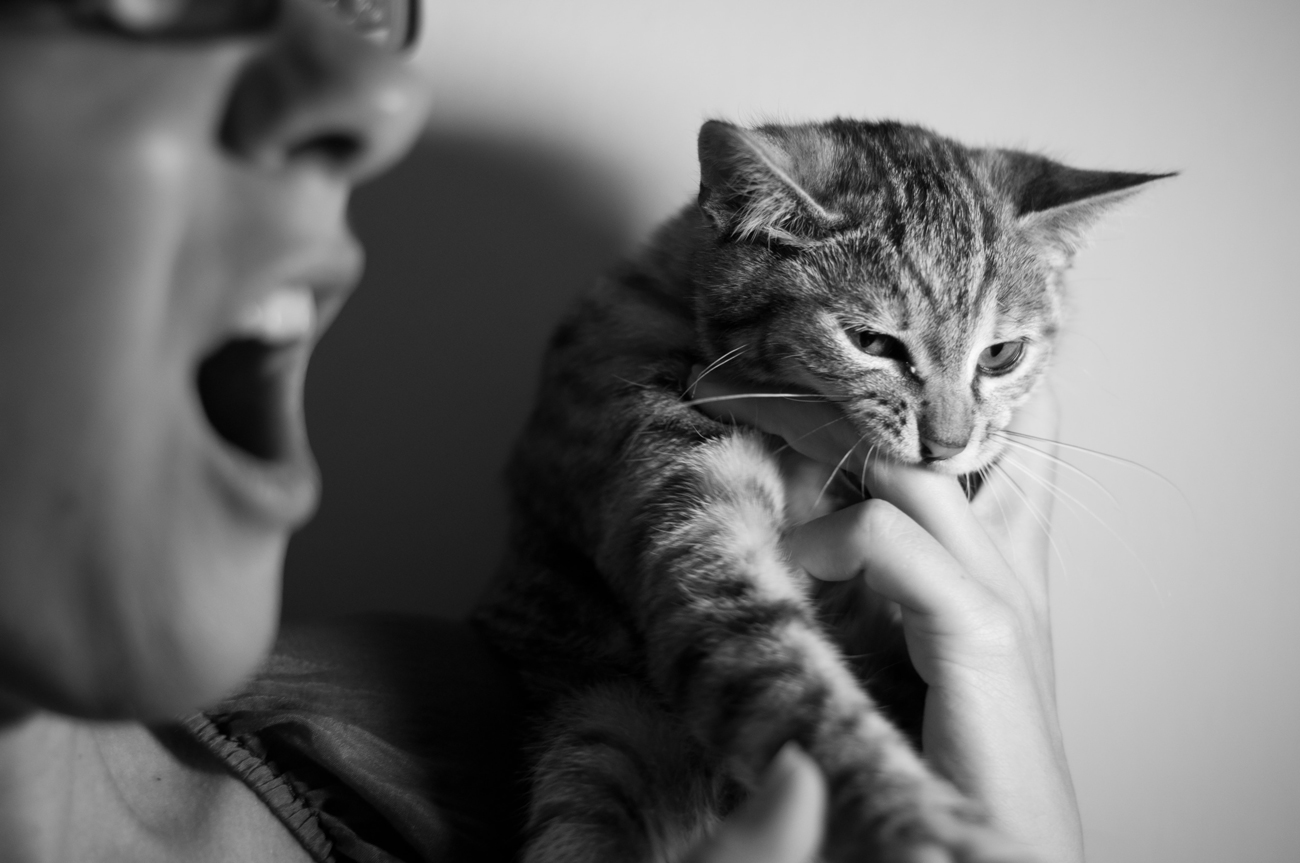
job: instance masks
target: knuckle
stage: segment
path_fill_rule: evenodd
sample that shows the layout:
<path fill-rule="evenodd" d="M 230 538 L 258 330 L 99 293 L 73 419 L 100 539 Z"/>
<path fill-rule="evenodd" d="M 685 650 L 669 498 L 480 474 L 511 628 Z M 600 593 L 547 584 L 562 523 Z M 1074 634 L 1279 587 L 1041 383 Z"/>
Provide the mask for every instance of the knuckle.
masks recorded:
<path fill-rule="evenodd" d="M 979 641 L 989 647 L 996 647 L 1010 650 L 1018 648 L 1025 640 L 1028 619 L 1019 603 L 986 591 L 982 601 L 972 610 L 971 629 L 978 634 Z"/>
<path fill-rule="evenodd" d="M 866 533 L 876 536 L 887 536 L 895 534 L 904 529 L 910 520 L 900 509 L 888 501 L 874 498 L 860 503 L 857 513 L 859 525 Z"/>
<path fill-rule="evenodd" d="M 1008 614 L 986 609 L 986 613 L 982 615 L 976 630 L 982 643 L 988 646 L 1010 649 L 1017 645 L 1021 639 L 1020 627 L 1014 617 Z"/>

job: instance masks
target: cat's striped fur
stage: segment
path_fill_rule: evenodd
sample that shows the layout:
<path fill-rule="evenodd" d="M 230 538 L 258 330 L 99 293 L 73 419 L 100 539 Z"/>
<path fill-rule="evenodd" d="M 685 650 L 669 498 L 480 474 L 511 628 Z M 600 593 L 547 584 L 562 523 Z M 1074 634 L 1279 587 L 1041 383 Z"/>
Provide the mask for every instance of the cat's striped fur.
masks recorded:
<path fill-rule="evenodd" d="M 959 860 L 982 860 L 987 837 L 978 809 L 929 772 L 905 735 L 858 681 L 866 678 L 914 736 L 923 695 L 885 608 L 855 622 L 854 668 L 828 633 L 804 575 L 793 570 L 782 549 L 782 532 L 811 513 L 789 501 L 777 440 L 703 416 L 684 399 L 692 369 L 721 360 L 735 377 L 832 399 L 878 453 L 957 474 L 977 472 L 1000 454 L 996 435 L 1043 374 L 1059 322 L 1062 272 L 1084 228 L 1100 210 L 1152 176 L 1076 171 L 1031 154 L 968 148 L 917 127 L 838 120 L 823 124 L 742 129 L 712 121 L 700 131 L 701 197 L 661 229 L 645 250 L 585 295 L 551 340 L 538 403 L 509 470 L 514 520 L 508 561 L 478 621 L 527 679 L 548 719 L 539 737 L 526 854 L 531 863 L 673 860 L 746 790 L 784 741 L 797 740 L 825 770 L 833 793 L 825 856 L 831 860 L 904 860 L 924 845 L 939 845 Z M 1013 363 L 987 374 L 980 365 L 998 345 L 1021 345 Z"/>

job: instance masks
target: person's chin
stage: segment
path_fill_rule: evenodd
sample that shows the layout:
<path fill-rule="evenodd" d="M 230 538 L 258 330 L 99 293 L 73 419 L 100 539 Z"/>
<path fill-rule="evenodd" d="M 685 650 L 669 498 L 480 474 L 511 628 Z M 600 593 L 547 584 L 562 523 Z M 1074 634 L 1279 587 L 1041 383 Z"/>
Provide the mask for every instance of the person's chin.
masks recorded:
<path fill-rule="evenodd" d="M 102 640 L 117 646 L 115 661 L 104 664 L 104 685 L 81 705 L 83 712 L 104 718 L 165 719 L 208 706 L 232 692 L 255 671 L 272 646 L 279 621 L 283 561 L 290 533 L 312 515 L 320 491 L 317 471 L 299 421 L 279 458 L 256 458 L 215 434 L 194 409 L 184 412 L 163 452 L 177 454 L 169 461 L 155 454 L 133 452 L 135 469 L 115 476 L 115 487 L 131 489 L 122 517 L 108 521 L 94 557 L 111 563 L 111 570 L 98 573 L 116 595 L 115 609 L 106 617 Z M 146 538 L 123 544 L 121 537 Z M 147 478 L 136 486 L 133 477 Z"/>
<path fill-rule="evenodd" d="M 126 674 L 118 691 L 124 696 L 120 702 L 106 701 L 117 715 L 143 720 L 164 719 L 208 706 L 230 694 L 254 672 L 270 650 L 277 632 L 280 604 L 282 564 L 286 539 L 264 543 L 243 555 L 222 554 L 214 560 L 201 561 L 201 570 L 185 580 L 171 601 L 160 604 L 139 624 L 140 638 L 132 638 L 130 648 L 136 653 L 123 669 Z"/>
<path fill-rule="evenodd" d="M 114 589 L 86 591 L 88 599 L 78 611 L 67 607 L 46 609 L 43 627 L 34 617 L 25 637 L 0 647 L 0 683 L 11 702 L 83 719 L 106 720 L 167 721 L 211 705 L 232 692 L 253 673 L 269 651 L 276 635 L 285 537 L 269 536 L 234 555 L 228 542 L 217 556 L 196 555 L 194 545 L 181 543 L 186 555 L 150 572 L 146 566 L 122 566 L 111 573 L 101 569 L 95 574 L 98 589 L 113 583 Z"/>

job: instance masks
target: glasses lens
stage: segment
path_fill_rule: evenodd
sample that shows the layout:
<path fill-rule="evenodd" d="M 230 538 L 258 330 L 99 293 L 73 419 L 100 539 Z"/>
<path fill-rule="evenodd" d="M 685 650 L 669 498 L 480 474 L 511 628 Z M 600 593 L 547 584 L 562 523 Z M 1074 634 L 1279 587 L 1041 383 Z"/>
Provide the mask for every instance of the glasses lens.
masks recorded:
<path fill-rule="evenodd" d="M 202 38 L 263 29 L 274 20 L 285 0 L 66 0 L 68 7 L 79 20 L 91 26 L 98 25 L 140 38 Z M 417 30 L 417 0 L 313 0 L 359 35 L 391 51 L 400 51 L 413 43 Z M 1 9 L 7 0 L 0 0 Z"/>
<path fill-rule="evenodd" d="M 280 0 L 70 0 L 68 7 L 78 20 L 89 26 L 97 26 L 139 38 L 202 38 L 262 30 L 273 21 L 279 9 Z"/>

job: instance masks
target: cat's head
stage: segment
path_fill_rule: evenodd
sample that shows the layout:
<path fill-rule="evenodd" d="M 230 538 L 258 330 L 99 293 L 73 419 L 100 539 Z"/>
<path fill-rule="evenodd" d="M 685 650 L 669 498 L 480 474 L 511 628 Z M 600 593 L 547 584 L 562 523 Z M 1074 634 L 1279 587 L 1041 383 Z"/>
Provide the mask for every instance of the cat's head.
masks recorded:
<path fill-rule="evenodd" d="M 993 462 L 1004 448 L 999 434 L 1045 373 L 1061 321 L 1061 277 L 1085 232 L 1103 211 L 1161 175 L 1077 170 L 1026 152 L 970 148 L 915 126 L 835 120 L 828 123 L 743 129 L 717 121 L 706 123 L 700 132 L 702 243 L 693 262 L 701 334 L 714 360 L 730 353 L 727 369 L 747 379 L 819 393 L 836 401 L 870 446 L 890 458 L 954 474 L 968 474 Z"/>

